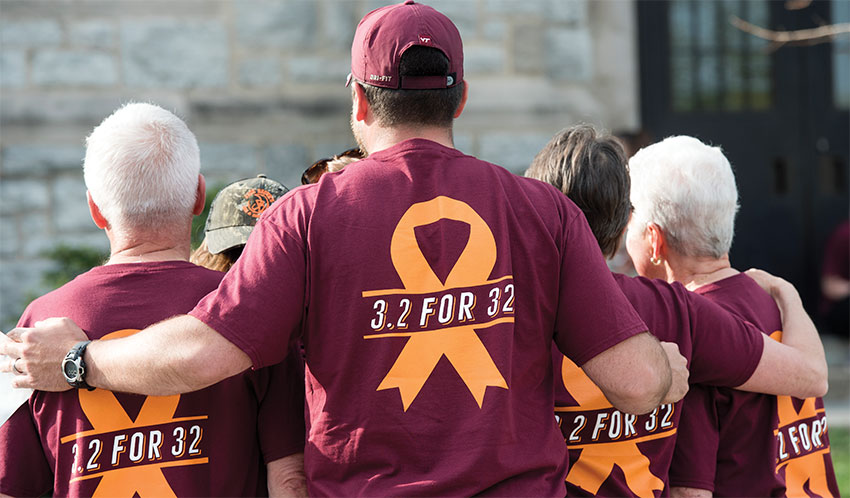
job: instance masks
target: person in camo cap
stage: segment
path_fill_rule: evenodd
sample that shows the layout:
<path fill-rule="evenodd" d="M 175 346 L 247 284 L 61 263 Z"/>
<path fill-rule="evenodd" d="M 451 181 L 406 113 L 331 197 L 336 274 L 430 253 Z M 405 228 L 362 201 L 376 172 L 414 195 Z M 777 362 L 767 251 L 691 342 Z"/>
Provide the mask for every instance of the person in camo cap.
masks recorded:
<path fill-rule="evenodd" d="M 290 190 L 284 185 L 261 174 L 256 177 L 239 180 L 226 186 L 216 195 L 211 204 L 205 226 L 205 237 L 201 245 L 193 252 L 190 261 L 200 266 L 224 272 L 228 271 L 240 256 L 248 239 L 261 214 L 279 198 Z"/>

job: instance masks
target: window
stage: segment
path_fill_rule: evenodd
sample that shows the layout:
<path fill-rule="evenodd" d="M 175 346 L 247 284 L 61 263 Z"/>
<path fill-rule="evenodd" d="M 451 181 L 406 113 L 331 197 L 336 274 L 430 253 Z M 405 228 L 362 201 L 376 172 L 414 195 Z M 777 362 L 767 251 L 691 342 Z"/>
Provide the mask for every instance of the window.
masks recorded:
<path fill-rule="evenodd" d="M 769 26 L 769 6 L 767 1 L 739 0 L 675 0 L 670 3 L 669 17 L 671 50 L 672 106 L 674 111 L 735 111 L 768 109 L 773 105 L 772 64 L 767 42 L 737 29 L 729 21 L 733 15 L 760 26 Z"/>

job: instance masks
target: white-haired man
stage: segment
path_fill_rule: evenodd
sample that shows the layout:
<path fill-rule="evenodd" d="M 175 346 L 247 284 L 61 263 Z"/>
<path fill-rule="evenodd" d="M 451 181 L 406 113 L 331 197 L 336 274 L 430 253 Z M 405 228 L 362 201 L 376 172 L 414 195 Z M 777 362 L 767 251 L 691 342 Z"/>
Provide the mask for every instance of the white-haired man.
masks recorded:
<path fill-rule="evenodd" d="M 37 392 L 0 427 L 0 493 L 16 496 L 40 496 L 50 492 L 58 496 L 255 496 L 267 493 L 264 460 L 269 463 L 269 476 L 282 477 L 279 470 L 299 461 L 303 448 L 303 418 L 297 417 L 304 401 L 296 385 L 286 390 L 281 386 L 298 378 L 293 364 L 249 372 L 191 394 L 151 397 L 87 388 L 80 374 L 85 368 L 82 357 L 89 340 L 123 338 L 157 321 L 191 310 L 204 295 L 217 287 L 223 275 L 189 263 L 191 219 L 203 210 L 205 191 L 196 139 L 182 120 L 162 108 L 147 104 L 128 104 L 104 120 L 87 138 L 84 171 L 89 209 L 95 224 L 105 231 L 110 243 L 110 260 L 28 305 L 19 325 L 30 326 L 52 315 L 68 316 L 85 328 L 88 339 L 77 345 L 65 368 L 69 375 L 78 377 L 81 389 L 59 393 Z"/>
<path fill-rule="evenodd" d="M 304 463 L 311 495 L 349 496 L 432 495 L 564 496 L 565 446 L 552 414 L 554 378 L 550 358 L 552 341 L 588 373 L 616 406 L 630 412 L 649 412 L 664 399 L 674 401 L 688 389 L 683 357 L 671 354 L 678 375 L 672 376 L 667 356 L 617 288 L 580 211 L 554 188 L 465 155 L 453 148 L 452 127 L 466 100 L 462 43 L 456 27 L 438 11 L 410 0 L 367 13 L 357 28 L 352 46 L 352 131 L 368 157 L 289 193 L 263 214 L 240 259 L 216 291 L 191 312 L 117 343 L 96 341 L 85 358 L 94 365 L 89 378 L 94 385 L 165 394 L 195 389 L 246 369 L 281 361 L 291 338 L 301 335 L 305 343 L 309 431 Z M 7 344 L 0 352 L 18 360 L 23 369 L 15 384 L 63 389 L 58 361 L 80 332 L 65 320 L 57 320 L 40 329 L 15 332 L 24 344 Z M 42 339 L 47 332 L 63 333 L 66 339 L 49 347 Z M 156 345 L 180 344 L 163 354 Z"/>

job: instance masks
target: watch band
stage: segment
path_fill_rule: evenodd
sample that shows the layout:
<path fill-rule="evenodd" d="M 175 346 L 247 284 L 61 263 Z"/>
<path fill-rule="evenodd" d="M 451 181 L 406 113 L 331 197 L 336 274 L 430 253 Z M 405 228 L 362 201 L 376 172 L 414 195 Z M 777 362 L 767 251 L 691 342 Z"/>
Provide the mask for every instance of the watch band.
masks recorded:
<path fill-rule="evenodd" d="M 67 382 L 74 388 L 85 388 L 90 391 L 96 389 L 87 384 L 85 380 L 87 372 L 84 357 L 85 351 L 92 340 L 79 341 L 66 355 L 62 363 L 62 372 Z"/>

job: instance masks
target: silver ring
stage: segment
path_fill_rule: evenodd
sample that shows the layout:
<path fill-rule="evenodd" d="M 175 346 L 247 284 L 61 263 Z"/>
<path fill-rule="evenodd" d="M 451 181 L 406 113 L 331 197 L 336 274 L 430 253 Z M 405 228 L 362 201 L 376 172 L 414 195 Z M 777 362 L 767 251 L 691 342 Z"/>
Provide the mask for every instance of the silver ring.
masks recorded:
<path fill-rule="evenodd" d="M 22 358 L 17 358 L 13 361 L 12 366 L 13 370 L 18 374 L 22 375 L 25 373 L 21 371 L 16 367 L 16 362 Z"/>

